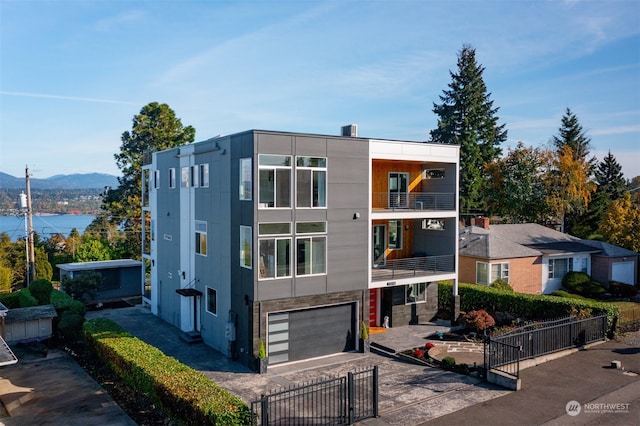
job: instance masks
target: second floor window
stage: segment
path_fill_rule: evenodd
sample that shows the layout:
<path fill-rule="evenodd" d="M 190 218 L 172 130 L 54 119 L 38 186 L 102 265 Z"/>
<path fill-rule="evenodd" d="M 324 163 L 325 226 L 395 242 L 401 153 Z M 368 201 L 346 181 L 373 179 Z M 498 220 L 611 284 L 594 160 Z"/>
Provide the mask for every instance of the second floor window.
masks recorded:
<path fill-rule="evenodd" d="M 313 275 L 326 273 L 326 254 L 327 249 L 326 232 L 326 222 L 298 222 L 296 225 L 296 233 L 298 237 L 296 240 L 296 275 Z"/>
<path fill-rule="evenodd" d="M 258 225 L 259 243 L 259 279 L 288 277 L 291 276 L 291 223 L 264 223 Z"/>
<path fill-rule="evenodd" d="M 195 253 L 205 256 L 207 255 L 207 221 L 201 221 L 195 220 Z"/>
<path fill-rule="evenodd" d="M 259 155 L 259 208 L 291 208 L 291 156 L 283 155 Z"/>
<path fill-rule="evenodd" d="M 322 208 L 326 207 L 326 191 L 327 159 L 322 157 L 297 157 L 296 162 L 296 207 Z"/>

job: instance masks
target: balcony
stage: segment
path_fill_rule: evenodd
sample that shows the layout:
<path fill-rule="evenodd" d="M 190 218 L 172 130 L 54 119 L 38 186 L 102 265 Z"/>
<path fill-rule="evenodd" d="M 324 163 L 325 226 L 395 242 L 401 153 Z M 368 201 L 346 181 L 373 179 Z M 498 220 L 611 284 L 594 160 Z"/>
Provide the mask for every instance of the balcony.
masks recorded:
<path fill-rule="evenodd" d="M 372 199 L 372 206 L 373 210 L 408 211 L 450 211 L 455 210 L 455 193 L 416 192 L 404 193 L 374 192 Z"/>
<path fill-rule="evenodd" d="M 393 279 L 398 279 L 424 276 L 425 277 L 451 273 L 455 273 L 455 259 L 454 255 L 442 255 L 438 256 L 429 256 L 387 260 L 384 265 L 377 265 L 372 268 L 372 281 L 387 281 Z"/>

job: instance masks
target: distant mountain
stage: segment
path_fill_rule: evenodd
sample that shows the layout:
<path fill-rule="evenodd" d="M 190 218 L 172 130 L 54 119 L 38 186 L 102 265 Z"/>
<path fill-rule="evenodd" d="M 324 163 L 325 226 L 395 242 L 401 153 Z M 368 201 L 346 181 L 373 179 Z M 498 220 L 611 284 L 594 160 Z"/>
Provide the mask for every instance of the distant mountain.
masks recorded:
<path fill-rule="evenodd" d="M 112 175 L 99 173 L 90 173 L 86 174 L 57 175 L 44 179 L 31 178 L 31 189 L 85 189 L 102 188 L 109 186 L 114 188 L 118 186 L 117 177 Z M 25 177 L 18 178 L 2 172 L 0 172 L 0 189 L 20 189 L 25 188 Z"/>

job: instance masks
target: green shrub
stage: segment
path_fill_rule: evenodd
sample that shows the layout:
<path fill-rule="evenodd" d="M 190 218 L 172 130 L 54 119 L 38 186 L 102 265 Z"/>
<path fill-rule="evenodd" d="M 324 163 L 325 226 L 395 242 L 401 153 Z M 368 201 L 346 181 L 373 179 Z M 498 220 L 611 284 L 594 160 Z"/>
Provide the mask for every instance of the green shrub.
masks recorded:
<path fill-rule="evenodd" d="M 617 297 L 626 298 L 630 298 L 635 297 L 638 292 L 637 288 L 632 285 L 611 281 L 609 284 L 609 291 L 613 296 Z"/>
<path fill-rule="evenodd" d="M 86 271 L 71 279 L 64 277 L 61 282 L 62 287 L 65 293 L 69 294 L 72 298 L 81 301 L 94 299 L 98 290 L 102 285 L 102 275 L 95 271 Z"/>
<path fill-rule="evenodd" d="M 6 307 L 10 309 L 20 308 L 19 292 L 13 292 L 15 293 L 10 293 L 0 294 L 0 303 L 1 303 Z"/>
<path fill-rule="evenodd" d="M 490 287 L 495 288 L 501 290 L 509 291 L 513 292 L 513 289 L 506 280 L 501 279 L 497 279 L 492 283 Z"/>
<path fill-rule="evenodd" d="M 454 358 L 450 356 L 447 356 L 442 359 L 441 364 L 443 369 L 450 371 L 454 369 L 456 365 L 456 363 L 455 358 Z"/>
<path fill-rule="evenodd" d="M 107 365 L 139 392 L 144 392 L 165 408 L 173 417 L 186 424 L 211 425 L 250 425 L 250 411 L 241 399 L 214 383 L 203 374 L 190 368 L 174 359 L 165 355 L 159 350 L 132 336 L 112 321 L 105 319 L 96 319 L 85 322 L 83 332 L 88 344 Z"/>
<path fill-rule="evenodd" d="M 82 337 L 82 326 L 84 322 L 84 317 L 75 312 L 69 311 L 65 311 L 62 315 L 58 322 L 58 329 L 64 338 L 70 340 L 77 340 Z"/>
<path fill-rule="evenodd" d="M 602 295 L 607 292 L 603 285 L 599 282 L 590 278 L 586 273 L 582 272 L 570 271 L 563 277 L 562 284 L 569 292 L 581 295 L 587 297 L 597 297 Z"/>
<path fill-rule="evenodd" d="M 73 299 L 68 295 L 64 293 L 57 290 L 53 290 L 51 297 L 51 303 L 56 310 L 60 318 L 65 311 L 71 311 L 83 316 L 85 315 L 86 309 L 83 303 L 79 301 Z"/>
<path fill-rule="evenodd" d="M 44 279 L 39 279 L 30 283 L 29 288 L 31 293 L 37 300 L 39 305 L 44 305 L 50 303 L 51 296 L 53 289 L 52 283 L 48 280 Z"/>
<path fill-rule="evenodd" d="M 546 295 L 534 295 L 500 290 L 475 284 L 459 283 L 459 290 L 461 310 L 467 312 L 478 309 L 485 309 L 488 313 L 503 312 L 509 312 L 520 318 L 535 320 L 564 317 L 572 314 L 572 309 L 591 309 L 594 315 L 607 314 L 609 327 L 613 326 L 613 319 L 619 312 L 618 307 L 612 304 L 583 299 L 577 299 L 557 297 Z M 441 281 L 438 285 L 438 296 L 439 310 L 452 310 L 451 300 L 452 284 Z"/>
<path fill-rule="evenodd" d="M 20 307 L 23 308 L 35 306 L 38 306 L 38 301 L 31 293 L 28 288 L 24 288 L 19 291 L 19 295 L 18 295 Z"/>
<path fill-rule="evenodd" d="M 465 363 L 460 363 L 462 364 L 455 364 L 454 368 L 453 366 L 453 371 L 454 371 L 460 374 L 468 375 L 470 374 L 470 370 L 469 366 Z"/>
<path fill-rule="evenodd" d="M 495 325 L 495 321 L 493 317 L 487 313 L 484 309 L 470 311 L 460 317 L 460 324 L 466 327 L 470 330 L 476 332 L 481 332 L 486 329 Z"/>
<path fill-rule="evenodd" d="M 561 290 L 557 290 L 553 292 L 552 291 L 551 296 L 555 296 L 560 297 L 578 299 L 587 299 L 583 296 L 580 296 L 580 295 Z"/>

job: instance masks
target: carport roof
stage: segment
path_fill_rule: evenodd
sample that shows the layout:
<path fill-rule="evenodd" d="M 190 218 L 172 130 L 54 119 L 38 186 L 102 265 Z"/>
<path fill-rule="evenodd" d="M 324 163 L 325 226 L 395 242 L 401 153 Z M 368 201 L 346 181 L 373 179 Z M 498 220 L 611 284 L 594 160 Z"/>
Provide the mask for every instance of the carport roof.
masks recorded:
<path fill-rule="evenodd" d="M 98 261 L 60 264 L 56 265 L 60 270 L 69 271 L 81 271 L 128 267 L 142 266 L 142 262 L 130 259 L 119 259 L 115 260 Z"/>

